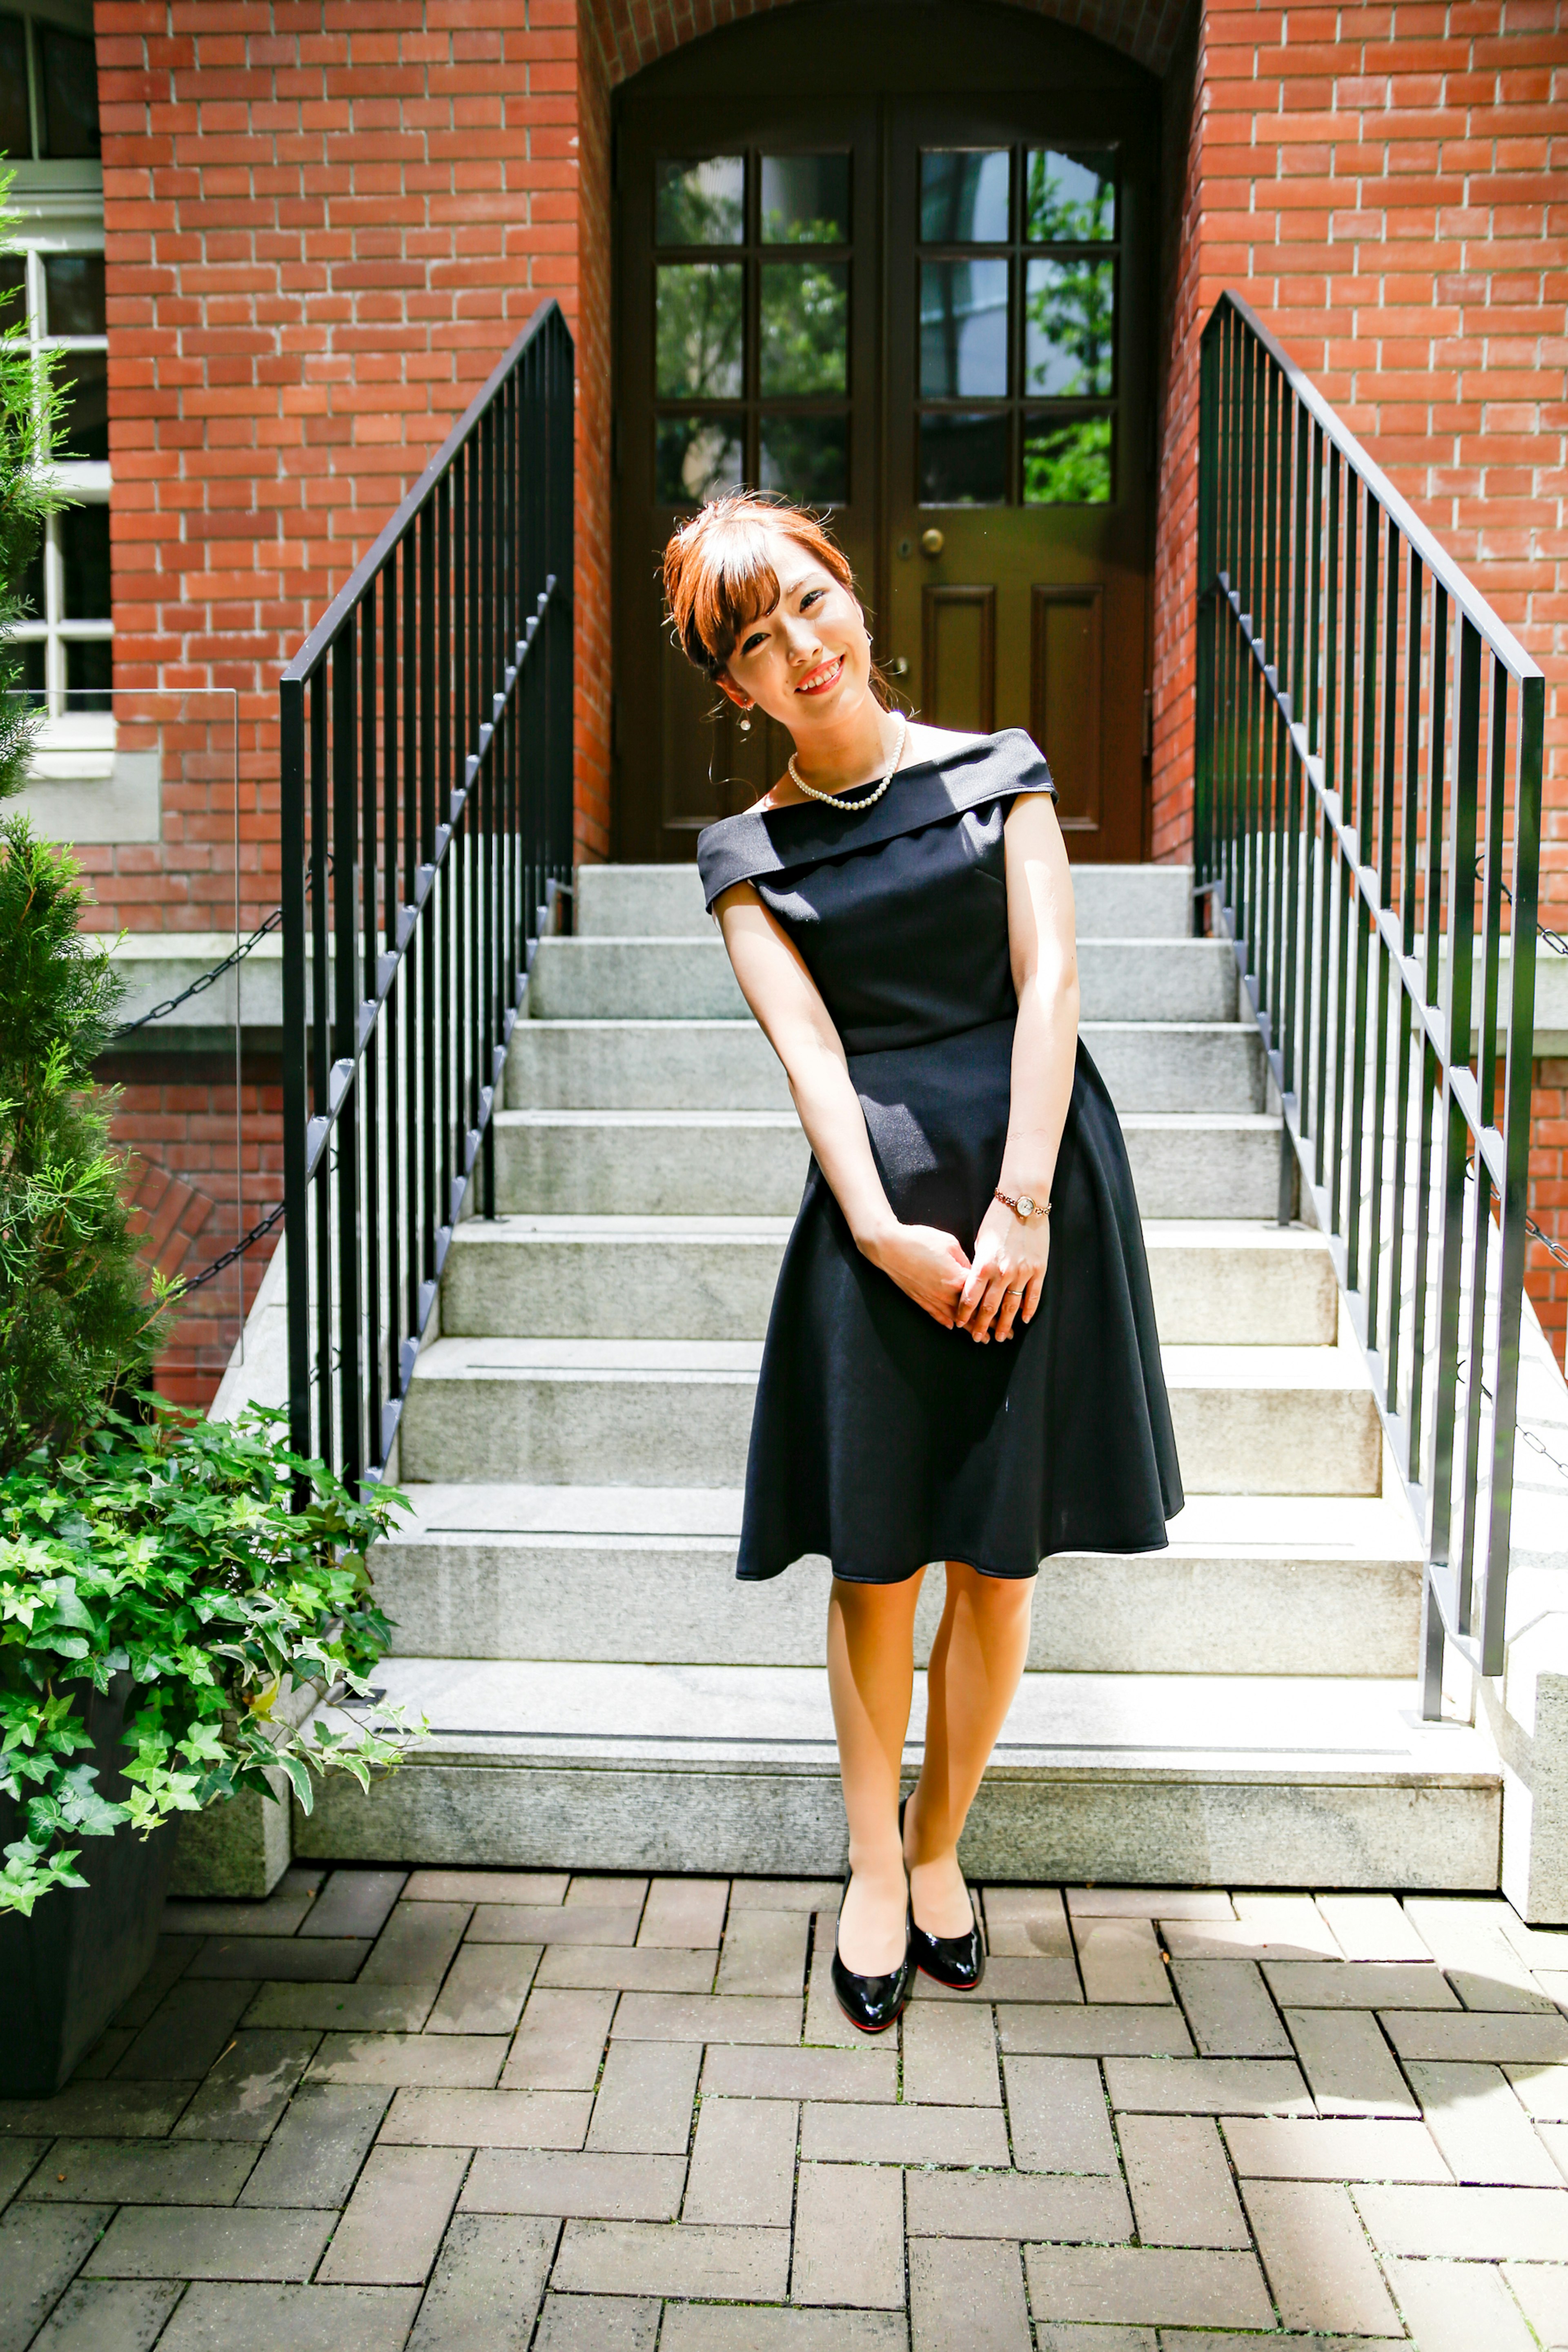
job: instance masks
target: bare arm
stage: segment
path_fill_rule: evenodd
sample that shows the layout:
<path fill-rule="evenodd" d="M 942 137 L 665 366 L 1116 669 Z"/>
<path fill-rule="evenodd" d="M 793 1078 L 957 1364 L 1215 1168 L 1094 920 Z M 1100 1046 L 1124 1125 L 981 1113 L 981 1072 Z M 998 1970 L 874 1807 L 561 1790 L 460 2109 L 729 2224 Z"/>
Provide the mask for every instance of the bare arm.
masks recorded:
<path fill-rule="evenodd" d="M 935 1228 L 902 1224 L 892 1212 L 872 1154 L 862 1108 L 850 1077 L 842 1041 L 800 953 L 750 884 L 741 883 L 721 894 L 714 908 L 742 992 L 784 1067 L 802 1127 L 860 1251 L 940 1322 L 951 1328 L 970 1264 L 956 1238 Z"/>
<path fill-rule="evenodd" d="M 1074 1081 L 1079 1004 L 1071 877 L 1054 806 L 1044 793 L 1019 797 L 1008 816 L 1005 833 L 1010 956 L 1019 1010 L 1013 1047 L 1009 1129 L 997 1183 L 1001 1191 L 1048 1202 Z M 976 1338 L 1010 1338 L 1016 1324 L 1032 1320 L 1043 1289 L 1049 1248 L 1049 1221 L 1037 1216 L 1025 1223 L 1000 1202 L 993 1202 L 977 1233 L 974 1257 L 956 1319 Z"/>

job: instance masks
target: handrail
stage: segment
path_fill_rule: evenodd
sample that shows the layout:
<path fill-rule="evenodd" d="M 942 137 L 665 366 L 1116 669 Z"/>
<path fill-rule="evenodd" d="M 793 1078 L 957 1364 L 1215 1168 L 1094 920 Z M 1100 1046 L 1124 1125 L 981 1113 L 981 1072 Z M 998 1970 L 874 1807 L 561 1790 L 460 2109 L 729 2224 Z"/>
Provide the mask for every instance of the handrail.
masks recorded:
<path fill-rule="evenodd" d="M 493 1111 L 535 944 L 569 878 L 572 852 L 573 343 L 557 303 L 539 308 L 280 676 L 285 1194 L 291 1442 L 300 1454 L 326 1457 L 350 1481 L 385 1474 L 453 1231 L 473 1181 L 483 1214 L 495 1206 Z"/>
<path fill-rule="evenodd" d="M 1426 1538 L 1421 1658 L 1424 1713 L 1440 1712 L 1446 1641 L 1482 1675 L 1502 1671 L 1525 1249 L 1544 708 L 1542 672 L 1248 306 L 1226 292 L 1205 325 L 1201 352 L 1194 860 L 1216 931 L 1229 939 L 1282 1108 L 1281 1222 L 1293 1214 L 1298 1187 L 1328 1241 L 1389 1443 Z"/>

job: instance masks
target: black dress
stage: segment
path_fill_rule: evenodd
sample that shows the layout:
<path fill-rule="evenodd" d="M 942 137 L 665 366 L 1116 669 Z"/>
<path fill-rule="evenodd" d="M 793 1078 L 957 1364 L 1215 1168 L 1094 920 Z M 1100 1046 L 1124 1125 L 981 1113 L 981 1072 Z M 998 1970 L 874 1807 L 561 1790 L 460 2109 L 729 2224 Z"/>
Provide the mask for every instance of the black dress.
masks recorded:
<path fill-rule="evenodd" d="M 1183 1497 L 1133 1183 L 1118 1119 L 1082 1043 L 1052 1189 L 1051 1245 L 1043 1300 L 1013 1341 L 983 1345 L 940 1326 L 861 1255 L 815 1158 L 780 1273 L 765 1346 L 751 1438 L 738 1575 L 766 1580 L 805 1553 L 826 1554 L 843 1580 L 900 1582 L 929 1560 L 955 1559 L 1002 1578 L 1031 1577 L 1043 1556 L 1065 1550 L 1138 1551 L 1161 1548 Z M 883 798 L 859 814 L 807 803 L 730 817 L 701 834 L 698 857 L 707 901 L 746 879 L 795 940 L 839 1031 L 888 1198 L 899 1218 L 952 1231 L 969 1255 L 999 1176 L 1008 1121 L 1016 998 L 1010 966 L 1003 824 L 1019 793 L 1055 790 L 1030 737 L 1012 730 L 900 770 Z"/>

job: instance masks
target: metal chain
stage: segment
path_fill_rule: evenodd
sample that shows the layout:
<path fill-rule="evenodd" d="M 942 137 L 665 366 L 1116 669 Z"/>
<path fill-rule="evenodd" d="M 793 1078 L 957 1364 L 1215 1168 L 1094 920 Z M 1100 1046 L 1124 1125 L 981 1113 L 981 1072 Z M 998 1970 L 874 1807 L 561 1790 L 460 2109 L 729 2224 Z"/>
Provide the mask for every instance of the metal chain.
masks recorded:
<path fill-rule="evenodd" d="M 1568 937 L 1548 927 L 1537 919 L 1534 926 L 1538 938 L 1555 952 L 1568 955 Z M 1480 881 L 1485 859 L 1485 852 L 1477 853 L 1475 864 L 1476 878 Z M 1500 881 L 1499 887 L 1504 900 L 1511 906 L 1513 902 L 1511 891 L 1507 884 Z"/>
<path fill-rule="evenodd" d="M 114 1033 L 116 1037 L 124 1037 L 169 1014 L 184 1003 L 206 992 L 253 951 L 263 940 L 279 929 L 284 917 L 281 906 L 275 908 L 251 935 L 225 958 L 176 995 L 158 1004 L 132 1021 L 121 1024 Z"/>
<path fill-rule="evenodd" d="M 280 1203 L 273 1208 L 236 1244 L 212 1262 L 200 1274 L 181 1282 L 180 1294 L 183 1297 L 214 1279 L 242 1256 L 258 1242 L 273 1231 L 285 1215 L 284 1204 Z"/>

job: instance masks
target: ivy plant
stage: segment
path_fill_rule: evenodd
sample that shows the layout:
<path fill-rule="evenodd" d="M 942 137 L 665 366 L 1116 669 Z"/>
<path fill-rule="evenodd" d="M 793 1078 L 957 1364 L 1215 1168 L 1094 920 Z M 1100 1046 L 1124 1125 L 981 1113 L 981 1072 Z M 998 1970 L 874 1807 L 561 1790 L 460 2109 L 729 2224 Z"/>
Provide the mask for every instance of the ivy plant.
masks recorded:
<path fill-rule="evenodd" d="M 0 1476 L 0 1794 L 21 1833 L 3 1849 L 0 1909 L 26 1912 L 51 1887 L 83 1885 L 79 1839 L 152 1832 L 174 1817 L 248 1791 L 270 1799 L 268 1772 L 280 1769 L 307 1812 L 322 1775 L 347 1770 L 363 1785 L 395 1764 L 410 1730 L 398 1709 L 377 1706 L 367 1676 L 386 1648 L 391 1630 L 372 1595 L 365 1554 L 405 1503 L 396 1490 L 375 1486 L 357 1498 L 321 1462 L 302 1462 L 286 1448 L 278 1411 L 252 1405 L 233 1423 L 209 1422 L 166 1408 L 145 1426 L 107 1411 L 72 1450 L 52 1458 L 42 1447 Z M 87 1699 L 125 1691 L 123 1801 L 99 1790 L 86 1721 Z M 278 1713 L 281 1696 L 302 1686 L 369 1711 L 293 1726 Z"/>

